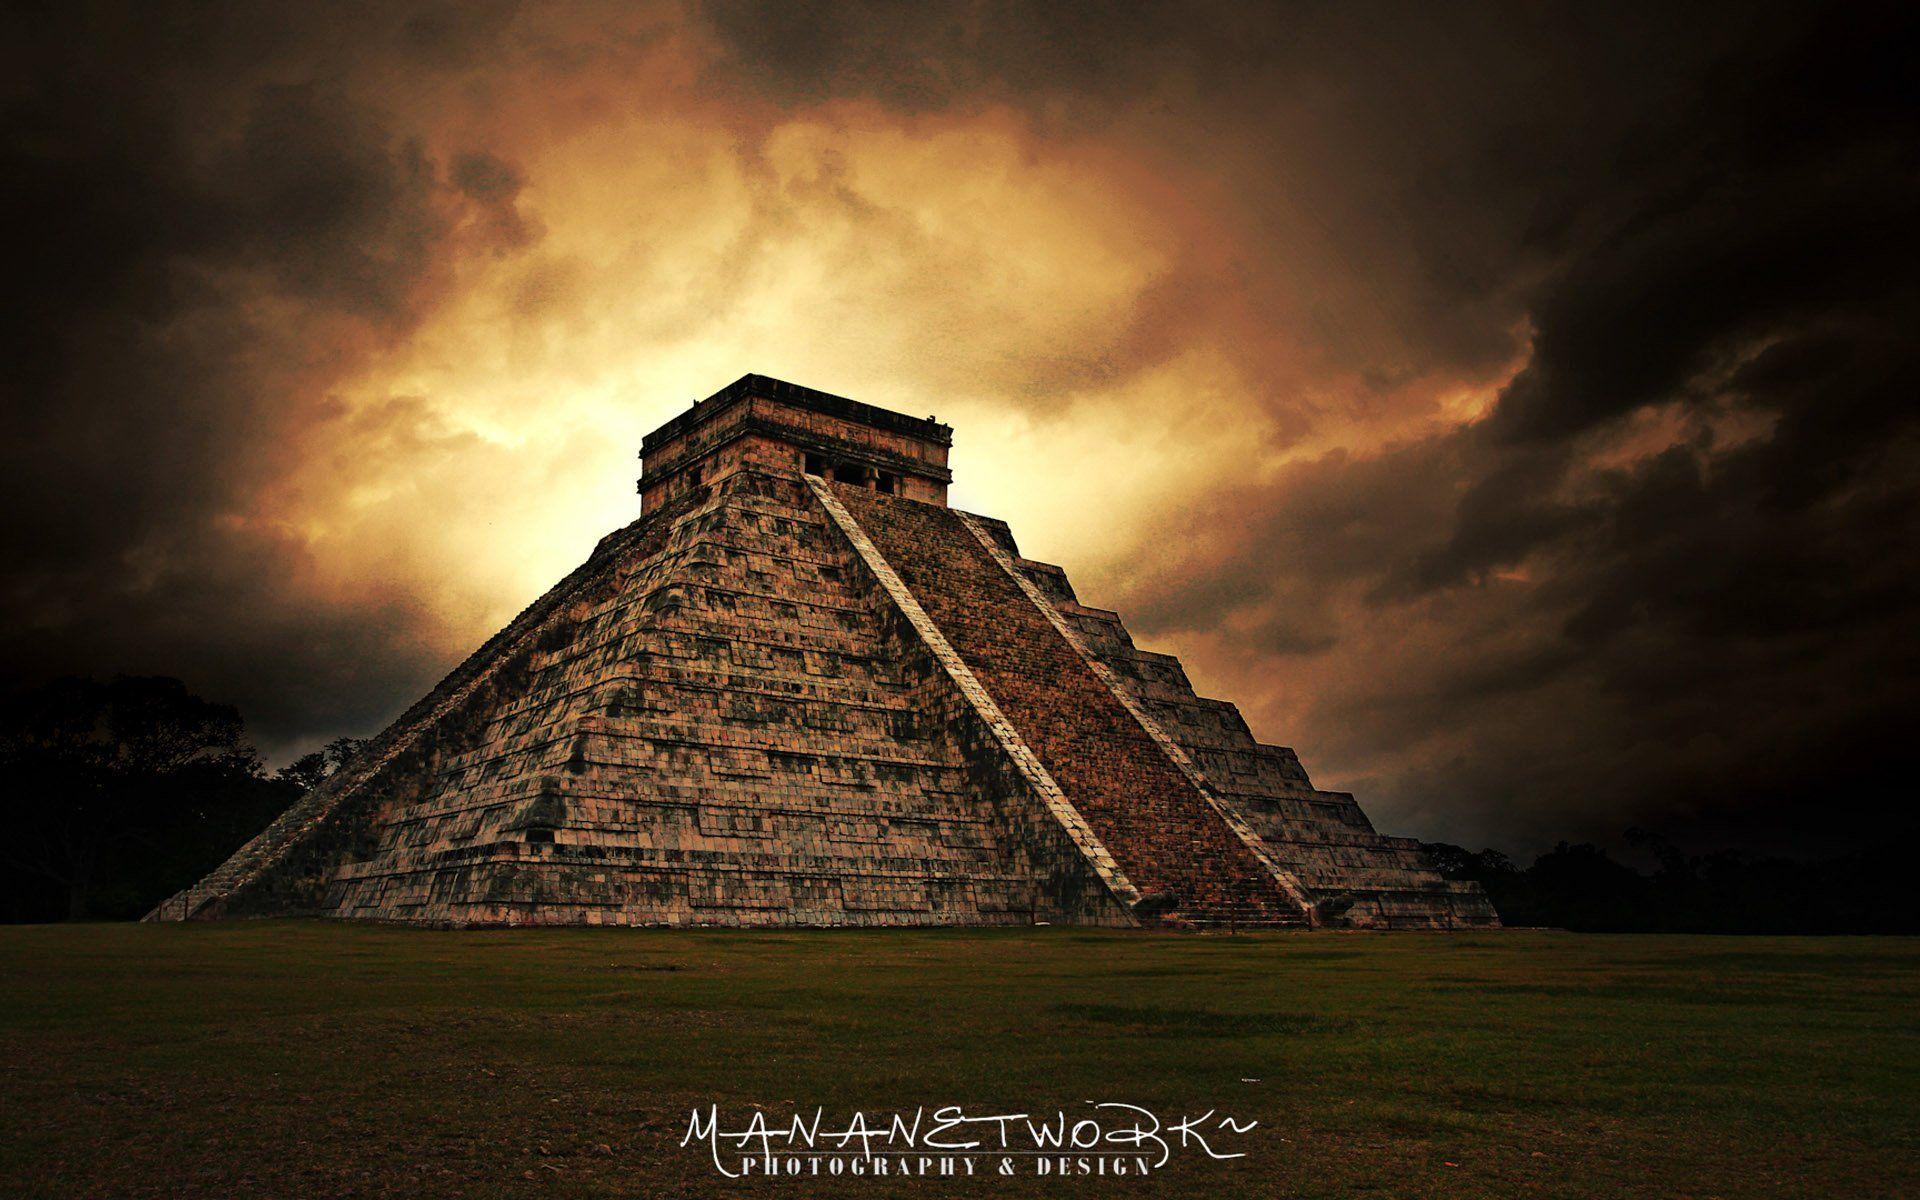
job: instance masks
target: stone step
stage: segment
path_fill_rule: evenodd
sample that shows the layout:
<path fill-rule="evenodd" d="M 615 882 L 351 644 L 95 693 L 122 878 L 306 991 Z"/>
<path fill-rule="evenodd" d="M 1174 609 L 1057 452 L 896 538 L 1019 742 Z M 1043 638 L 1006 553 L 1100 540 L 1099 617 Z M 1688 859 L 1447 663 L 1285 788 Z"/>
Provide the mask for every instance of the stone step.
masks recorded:
<path fill-rule="evenodd" d="M 1118 863 L 1122 872 L 1142 894 L 1165 893 L 1192 897 L 1195 910 L 1211 910 L 1229 901 L 1220 889 L 1233 887 L 1250 897 L 1250 906 L 1275 921 L 1302 920 L 1302 914 L 1271 874 L 1025 592 L 953 510 L 836 486 L 834 491 Z"/>

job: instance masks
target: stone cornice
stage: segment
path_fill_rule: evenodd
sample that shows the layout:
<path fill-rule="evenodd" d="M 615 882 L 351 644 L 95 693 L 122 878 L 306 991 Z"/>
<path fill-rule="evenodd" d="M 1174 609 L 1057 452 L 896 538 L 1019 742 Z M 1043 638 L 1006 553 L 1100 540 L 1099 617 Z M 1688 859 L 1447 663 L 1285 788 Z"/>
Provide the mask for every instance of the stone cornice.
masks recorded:
<path fill-rule="evenodd" d="M 750 415 L 726 436 L 667 466 L 648 471 L 644 462 L 639 490 L 664 483 L 691 466 L 710 457 L 712 453 L 748 435 L 757 434 L 774 438 L 806 450 L 816 451 L 838 462 L 853 463 L 948 484 L 952 481 L 951 469 L 879 448 L 859 446 L 757 415 Z"/>
<path fill-rule="evenodd" d="M 934 420 L 911 417 L 901 413 L 766 376 L 747 374 L 644 436 L 640 454 L 687 434 L 748 398 L 759 397 L 944 445 L 952 445 L 952 427 Z"/>

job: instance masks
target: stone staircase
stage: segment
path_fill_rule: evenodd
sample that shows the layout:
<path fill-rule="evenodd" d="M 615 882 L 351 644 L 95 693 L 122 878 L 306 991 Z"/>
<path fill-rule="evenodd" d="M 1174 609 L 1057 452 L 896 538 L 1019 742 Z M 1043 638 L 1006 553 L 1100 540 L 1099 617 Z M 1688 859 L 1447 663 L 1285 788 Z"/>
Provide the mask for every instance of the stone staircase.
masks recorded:
<path fill-rule="evenodd" d="M 372 853 L 336 874 L 326 908 L 336 915 L 429 923 L 746 924 L 1023 924 L 1077 914 L 1042 904 L 1034 855 L 1020 844 L 1025 820 L 972 774 L 950 721 L 931 719 L 924 656 L 798 481 L 740 473 L 679 523 L 662 554 L 627 567 L 621 589 L 572 611 L 530 660 L 526 683 L 489 713 L 471 748 L 441 758 L 415 796 L 382 812 Z M 536 823 L 523 817 L 535 805 L 548 815 Z"/>
<path fill-rule="evenodd" d="M 1446 929 L 1495 927 L 1499 920 L 1477 884 L 1440 878 L 1413 840 L 1380 835 L 1350 794 L 1316 789 L 1292 748 L 1258 743 L 1234 704 L 1197 695 L 1177 657 L 1138 649 L 1117 612 L 1081 604 L 1061 567 L 1020 558 L 1006 525 L 984 518 L 970 517 L 1071 629 L 1078 643 L 1105 668 L 1108 680 L 1171 737 L 1205 778 L 1210 791 L 1256 832 L 1269 855 L 1300 885 L 1315 906 L 1318 924 L 1375 928 Z"/>
<path fill-rule="evenodd" d="M 439 924 L 1113 924 L 1232 931 L 1334 924 L 1438 928 L 1492 924 L 1484 896 L 1439 879 L 1409 841 L 1378 835 L 1349 795 L 1315 790 L 1291 750 L 1255 743 L 1234 706 L 1195 695 L 1176 659 L 1136 649 L 1116 614 L 1079 604 L 1060 569 L 1024 560 L 999 521 L 778 470 L 742 469 L 605 538 L 585 564 L 528 608 L 342 768 L 199 882 L 157 906 L 147 920 L 314 913 Z"/>
<path fill-rule="evenodd" d="M 1276 914 L 1253 905 L 1224 905 L 1196 912 L 1173 912 L 1145 924 L 1178 929 L 1189 929 L 1207 932 L 1255 932 L 1275 930 L 1296 930 L 1305 927 L 1306 921 L 1297 914 Z"/>
<path fill-rule="evenodd" d="M 150 921 L 185 921 L 197 916 L 213 901 L 229 894 L 278 859 L 283 850 L 298 841 L 324 818 L 329 807 L 326 797 L 316 790 L 295 803 L 204 878 L 163 901 L 143 919 Z"/>
<path fill-rule="evenodd" d="M 835 484 L 834 491 L 1099 837 L 1143 899 L 1136 911 L 1144 920 L 1206 928 L 1280 928 L 1305 926 L 1308 916 L 1246 842 L 996 559 L 955 511 Z"/>

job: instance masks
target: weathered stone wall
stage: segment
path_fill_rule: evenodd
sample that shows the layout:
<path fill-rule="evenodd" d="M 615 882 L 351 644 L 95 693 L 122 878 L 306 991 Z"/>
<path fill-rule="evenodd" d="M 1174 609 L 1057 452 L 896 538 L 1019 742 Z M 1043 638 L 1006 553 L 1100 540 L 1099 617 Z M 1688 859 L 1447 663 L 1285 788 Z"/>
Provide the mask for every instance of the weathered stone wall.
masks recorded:
<path fill-rule="evenodd" d="M 684 509 L 545 624 L 517 666 L 427 734 L 337 811 L 343 837 L 316 837 L 221 911 L 239 913 L 316 909 L 337 916 L 447 924 L 1024 924 L 1037 920 L 1124 924 L 1132 919 L 1009 767 L 992 737 L 880 591 L 797 477 L 741 472 Z"/>
<path fill-rule="evenodd" d="M 1165 914 L 1203 924 L 1448 926 L 1492 921 L 1482 896 L 1436 878 L 1410 842 L 1378 836 L 1349 796 L 1316 791 L 1290 750 L 1256 744 L 1232 705 L 1195 697 L 1177 660 L 1136 650 L 1116 614 L 1080 605 L 1059 569 L 1023 560 L 1003 524 L 798 474 L 793 445 L 753 435 L 727 443 L 728 471 L 684 488 L 657 511 L 602 541 L 595 554 L 374 741 L 367 752 L 197 885 L 156 910 L 157 919 L 304 913 L 435 924 L 897 925 L 1062 922 L 1129 925 Z"/>
<path fill-rule="evenodd" d="M 495 692 L 517 690 L 532 646 L 578 596 L 606 587 L 614 563 L 645 553 L 668 523 L 638 521 L 603 538 L 589 559 L 532 604 L 370 742 L 355 759 L 292 806 L 205 878 L 158 905 L 146 919 L 165 920 L 317 910 L 335 866 L 356 854 L 371 832 L 373 799 L 414 785 L 428 768 L 435 743 L 452 731 L 471 728 Z"/>
<path fill-rule="evenodd" d="M 1197 922 L 1252 924 L 1304 924 L 1305 915 L 1208 803 L 982 547 L 955 511 L 836 485 L 838 496 L 1022 735 L 1143 896 L 1161 897 L 1167 908 Z"/>
<path fill-rule="evenodd" d="M 944 503 L 951 475 L 948 466 L 951 429 L 930 419 L 924 421 L 779 381 L 748 375 L 649 435 L 644 448 L 644 476 L 640 483 L 644 513 L 702 483 L 710 484 L 751 463 L 799 473 L 809 452 L 831 461 L 852 461 L 894 474 L 897 494 L 933 503 Z M 758 449 L 742 449 L 741 441 L 761 442 Z M 699 481 L 684 469 L 697 464 Z M 765 453 L 767 444 L 778 444 L 777 453 Z"/>
<path fill-rule="evenodd" d="M 1498 919 L 1478 885 L 1441 879 L 1413 840 L 1380 835 L 1350 794 L 1315 789 L 1293 749 L 1257 743 L 1235 705 L 1197 695 L 1177 657 L 1138 650 L 1117 613 L 1081 604 L 1061 567 L 1019 558 L 1020 569 L 1058 613 L 1070 620 L 1078 640 L 1106 666 L 1114 679 L 1183 748 L 1215 794 L 1234 807 L 1255 830 L 1269 853 L 1306 888 L 1327 923 L 1365 927 L 1436 928 L 1497 925 Z M 1017 557 L 1017 546 L 1003 523 L 983 522 L 1005 551 Z"/>

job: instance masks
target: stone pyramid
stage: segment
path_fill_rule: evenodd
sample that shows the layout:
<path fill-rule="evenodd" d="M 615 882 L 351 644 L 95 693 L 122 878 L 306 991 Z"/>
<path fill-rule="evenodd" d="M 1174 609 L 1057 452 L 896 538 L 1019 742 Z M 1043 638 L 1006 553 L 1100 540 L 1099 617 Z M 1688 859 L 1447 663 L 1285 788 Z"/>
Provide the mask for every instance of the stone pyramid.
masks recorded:
<path fill-rule="evenodd" d="M 1441 880 L 1410 840 L 1379 835 L 1349 794 L 1315 790 L 1292 750 L 1256 742 L 1233 704 L 1196 696 L 1177 658 L 1136 648 L 1117 614 L 1080 603 L 1061 568 L 1022 558 L 1005 524 L 946 507 L 950 427 L 750 374 L 656 430 L 643 441 L 642 517 L 602 540 L 588 561 L 517 617 L 329 779 L 198 884 L 161 904 L 149 920 L 307 914 L 446 925 L 694 925 L 1167 924 L 1213 928 L 1494 926 L 1497 918 L 1476 886 Z"/>

